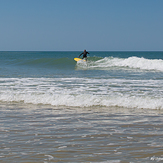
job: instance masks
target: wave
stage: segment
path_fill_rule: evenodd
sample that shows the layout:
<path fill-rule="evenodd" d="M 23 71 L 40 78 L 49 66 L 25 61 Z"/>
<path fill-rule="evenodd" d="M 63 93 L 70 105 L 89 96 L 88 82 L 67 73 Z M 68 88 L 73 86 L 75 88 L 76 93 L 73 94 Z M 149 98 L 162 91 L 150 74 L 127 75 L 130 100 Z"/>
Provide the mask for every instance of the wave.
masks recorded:
<path fill-rule="evenodd" d="M 5 102 L 9 103 L 11 102 L 31 104 L 38 104 L 58 106 L 75 107 L 91 107 L 96 106 L 113 107 L 128 108 L 159 109 L 163 109 L 163 95 L 161 91 L 162 89 L 163 81 L 159 80 L 131 80 L 123 79 L 125 80 L 115 79 L 98 79 L 76 78 L 24 78 L 20 79 L 16 78 L 5 78 L 0 80 L 0 101 L 1 103 Z"/>
<path fill-rule="evenodd" d="M 113 68 L 128 68 L 133 69 L 150 70 L 159 71 L 163 71 L 163 60 L 161 59 L 148 59 L 136 57 L 132 56 L 134 57 L 124 58 L 120 58 L 108 57 L 102 58 L 92 57 L 88 58 L 88 60 L 87 64 L 82 62 L 78 62 L 78 64 L 77 64 L 79 68 L 96 69 L 107 70 Z"/>
<path fill-rule="evenodd" d="M 157 109 L 162 110 L 163 108 L 163 99 L 161 98 L 140 97 L 125 97 L 112 96 L 112 97 L 96 95 L 87 95 L 89 94 L 82 95 L 78 95 L 76 96 L 68 94 L 56 95 L 44 94 L 40 94 L 34 93 L 36 94 L 27 93 L 29 94 L 22 94 L 24 95 L 16 94 L 4 95 L 0 97 L 0 101 L 3 103 L 4 102 L 14 102 L 18 103 L 22 102 L 26 104 L 34 104 L 38 105 L 39 104 L 57 106 L 76 107 L 92 107 L 96 106 L 105 107 L 113 107 L 137 109 Z"/>
<path fill-rule="evenodd" d="M 4 60 L 2 64 L 6 64 L 8 66 L 21 66 L 32 67 L 51 68 L 56 68 L 60 69 L 69 68 L 73 69 L 75 68 L 79 69 L 98 70 L 96 69 L 101 70 L 120 69 L 136 69 L 154 71 L 163 71 L 163 60 L 161 59 L 149 59 L 137 57 L 134 56 L 126 58 L 106 57 L 99 57 L 96 56 L 92 57 L 88 57 L 88 61 L 86 62 L 79 61 L 79 62 L 74 61 L 73 58 L 63 57 L 65 58 L 35 58 L 37 57 L 31 58 L 33 57 L 27 58 L 19 58 L 8 60 Z"/>

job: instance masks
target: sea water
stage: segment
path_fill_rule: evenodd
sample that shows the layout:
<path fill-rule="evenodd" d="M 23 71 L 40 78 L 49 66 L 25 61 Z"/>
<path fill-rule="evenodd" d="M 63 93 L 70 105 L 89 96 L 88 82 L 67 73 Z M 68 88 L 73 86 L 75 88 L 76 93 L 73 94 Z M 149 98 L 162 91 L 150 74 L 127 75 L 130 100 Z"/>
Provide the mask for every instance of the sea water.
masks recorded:
<path fill-rule="evenodd" d="M 0 162 L 102 162 L 159 162 L 163 161 L 163 80 L 163 52 L 106 52 L 102 51 L 96 52 L 90 51 L 87 62 L 81 61 L 77 62 L 72 59 L 76 57 L 82 52 L 76 51 L 50 52 L 0 52 L 0 138 Z"/>

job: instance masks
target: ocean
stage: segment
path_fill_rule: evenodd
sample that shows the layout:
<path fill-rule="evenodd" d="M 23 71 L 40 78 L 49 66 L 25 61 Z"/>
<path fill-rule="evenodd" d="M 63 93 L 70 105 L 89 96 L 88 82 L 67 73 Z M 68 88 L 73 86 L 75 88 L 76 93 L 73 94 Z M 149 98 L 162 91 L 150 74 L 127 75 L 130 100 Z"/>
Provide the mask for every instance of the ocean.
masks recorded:
<path fill-rule="evenodd" d="M 28 51 L 1 52 L 0 53 L 0 123 L 0 162 L 21 162 L 28 163 L 41 162 L 45 163 L 56 162 L 107 162 L 111 163 L 148 162 L 163 162 L 163 58 L 163 52 L 151 52 L 142 51 L 128 52 L 94 51 L 89 51 L 87 62 L 81 61 L 77 62 L 72 59 L 78 57 L 83 51 L 36 51 L 32 52 Z"/>

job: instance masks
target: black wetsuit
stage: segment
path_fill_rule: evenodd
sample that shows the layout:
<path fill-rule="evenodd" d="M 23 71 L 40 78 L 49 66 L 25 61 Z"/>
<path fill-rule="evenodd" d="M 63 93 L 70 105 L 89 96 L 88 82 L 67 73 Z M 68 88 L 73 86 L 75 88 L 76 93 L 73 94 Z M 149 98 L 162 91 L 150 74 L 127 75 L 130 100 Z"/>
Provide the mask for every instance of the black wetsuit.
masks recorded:
<path fill-rule="evenodd" d="M 80 57 L 83 53 L 83 58 L 81 59 L 86 58 L 87 58 L 87 54 L 90 54 L 86 51 L 85 51 L 78 56 Z"/>

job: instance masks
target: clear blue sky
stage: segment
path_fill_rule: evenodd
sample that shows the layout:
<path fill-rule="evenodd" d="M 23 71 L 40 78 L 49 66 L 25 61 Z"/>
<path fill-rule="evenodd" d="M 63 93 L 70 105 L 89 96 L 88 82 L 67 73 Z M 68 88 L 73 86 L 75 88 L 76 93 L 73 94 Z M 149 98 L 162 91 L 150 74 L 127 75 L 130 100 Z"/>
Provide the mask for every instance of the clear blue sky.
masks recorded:
<path fill-rule="evenodd" d="M 139 50 L 156 51 L 163 51 L 163 0 L 0 0 L 0 51 L 51 51 L 66 51 L 64 50 L 73 51 L 86 49 L 89 51 L 131 51 Z"/>

